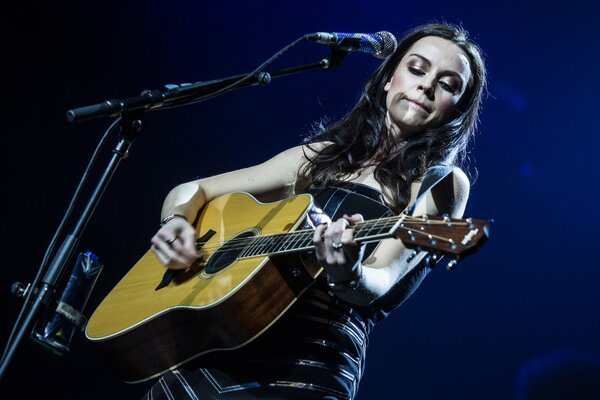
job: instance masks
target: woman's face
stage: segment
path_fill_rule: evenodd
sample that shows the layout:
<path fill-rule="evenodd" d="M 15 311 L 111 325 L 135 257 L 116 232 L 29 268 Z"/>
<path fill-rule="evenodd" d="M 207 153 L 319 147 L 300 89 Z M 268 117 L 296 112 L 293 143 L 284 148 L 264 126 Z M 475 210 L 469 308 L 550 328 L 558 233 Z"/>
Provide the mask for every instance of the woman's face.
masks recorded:
<path fill-rule="evenodd" d="M 387 110 L 386 117 L 386 124 L 391 133 L 399 137 L 408 137 L 423 130 L 441 126 L 451 118 L 452 114 L 463 94 L 471 77 L 469 61 L 464 51 L 451 41 L 435 36 L 429 36 L 420 39 L 411 46 L 396 68 L 391 79 L 385 84 Z"/>

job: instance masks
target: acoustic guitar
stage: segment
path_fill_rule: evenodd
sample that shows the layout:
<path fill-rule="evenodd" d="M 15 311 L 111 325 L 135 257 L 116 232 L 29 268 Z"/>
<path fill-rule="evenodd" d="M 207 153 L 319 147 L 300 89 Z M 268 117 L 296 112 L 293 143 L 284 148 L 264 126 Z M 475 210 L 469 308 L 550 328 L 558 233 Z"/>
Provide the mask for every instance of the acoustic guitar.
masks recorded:
<path fill-rule="evenodd" d="M 200 257 L 189 269 L 177 271 L 166 270 L 150 250 L 146 253 L 104 299 L 92 315 L 86 327 L 86 335 L 107 357 L 125 381 L 138 382 L 152 378 L 193 358 L 212 351 L 238 348 L 251 341 L 271 326 L 314 281 L 323 269 L 311 255 L 313 229 L 301 229 L 313 204 L 312 196 L 303 194 L 272 203 L 261 203 L 248 193 L 230 193 L 217 198 L 206 204 L 199 214 L 196 223 L 198 238 L 196 244 Z M 451 256 L 456 261 L 477 250 L 488 237 L 489 221 L 431 216 L 414 217 L 402 215 L 366 221 L 353 226 L 357 243 L 377 241 L 387 238 L 399 238 L 407 247 Z"/>

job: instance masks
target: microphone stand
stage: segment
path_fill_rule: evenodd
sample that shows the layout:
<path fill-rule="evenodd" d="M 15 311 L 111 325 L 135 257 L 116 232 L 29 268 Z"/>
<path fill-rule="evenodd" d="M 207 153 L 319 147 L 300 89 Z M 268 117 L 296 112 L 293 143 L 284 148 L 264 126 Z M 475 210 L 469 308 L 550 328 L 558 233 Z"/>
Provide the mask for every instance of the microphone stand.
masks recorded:
<path fill-rule="evenodd" d="M 74 109 L 67 111 L 67 121 L 74 122 L 102 117 L 115 117 L 123 112 L 138 110 L 149 111 L 164 107 L 169 108 L 189 104 L 204 96 L 210 95 L 233 84 L 233 89 L 257 85 L 268 85 L 272 78 L 284 76 L 315 69 L 329 70 L 341 66 L 343 60 L 349 53 L 357 48 L 355 41 L 348 40 L 332 48 L 332 54 L 323 58 L 317 62 L 283 69 L 271 73 L 261 72 L 257 74 L 242 74 L 205 82 L 198 82 L 193 84 L 171 85 L 164 85 L 168 90 L 145 90 L 139 96 L 123 99 L 114 99 L 91 105 Z"/>
<path fill-rule="evenodd" d="M 33 291 L 33 303 L 22 320 L 21 326 L 14 327 L 15 337 L 8 345 L 0 366 L 0 380 L 3 377 L 21 342 L 35 324 L 42 306 L 50 306 L 60 280 L 78 245 L 81 236 L 102 196 L 121 161 L 126 157 L 130 148 L 143 129 L 145 112 L 165 107 L 169 108 L 193 103 L 230 86 L 229 90 L 256 85 L 268 85 L 273 77 L 280 77 L 315 69 L 329 70 L 341 66 L 343 59 L 352 51 L 356 49 L 356 42 L 349 41 L 344 45 L 332 46 L 332 54 L 324 57 L 317 62 L 283 69 L 271 73 L 261 72 L 251 75 L 243 74 L 210 81 L 184 85 L 166 85 L 167 90 L 145 90 L 139 96 L 118 100 L 108 100 L 104 102 L 67 111 L 67 121 L 73 122 L 102 117 L 121 117 L 119 139 L 112 151 L 113 155 L 105 169 L 79 218 L 74 230 L 67 235 L 41 281 L 41 288 L 29 287 L 25 290 Z"/>

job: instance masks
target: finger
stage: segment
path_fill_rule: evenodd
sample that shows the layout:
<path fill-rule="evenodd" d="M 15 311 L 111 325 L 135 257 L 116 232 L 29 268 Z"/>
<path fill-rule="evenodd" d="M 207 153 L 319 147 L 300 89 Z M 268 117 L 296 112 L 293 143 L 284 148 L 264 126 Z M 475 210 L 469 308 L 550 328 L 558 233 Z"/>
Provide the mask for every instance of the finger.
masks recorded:
<path fill-rule="evenodd" d="M 158 259 L 161 264 L 166 265 L 168 262 L 168 258 L 161 249 L 157 246 L 153 244 L 152 243 L 151 249 L 152 251 Z"/>
<path fill-rule="evenodd" d="M 340 218 L 332 224 L 326 231 L 324 236 L 326 244 L 328 240 L 330 240 L 335 243 L 339 243 L 339 239 L 341 239 L 341 235 L 348 226 L 348 222 L 344 219 Z"/>
<path fill-rule="evenodd" d="M 167 236 L 163 233 L 158 232 L 155 236 L 151 238 L 151 243 L 155 245 L 163 251 L 163 252 L 168 253 L 172 249 L 174 244 L 177 240 L 177 237 L 173 235 L 171 236 Z"/>
<path fill-rule="evenodd" d="M 177 225 L 175 222 L 164 226 L 158 231 L 156 235 L 159 241 L 161 240 L 172 244 L 172 247 L 176 249 L 180 254 L 184 254 L 187 259 L 197 258 L 197 254 L 195 245 L 196 233 L 194 228 L 189 224 L 184 221 L 180 221 L 185 225 Z M 177 238 L 176 242 L 173 242 L 173 238 Z M 181 247 L 175 243 L 180 242 Z"/>
<path fill-rule="evenodd" d="M 350 215 L 344 214 L 343 217 L 349 224 L 350 225 L 355 225 L 355 224 L 364 222 L 364 218 L 361 214 L 357 213 L 357 214 Z"/>
<path fill-rule="evenodd" d="M 354 232 L 351 230 L 346 230 L 342 236 L 342 240 L 345 260 L 348 264 L 354 265 L 361 257 L 361 248 L 354 240 Z"/>
<path fill-rule="evenodd" d="M 167 268 L 172 269 L 179 269 L 186 268 L 187 264 L 183 260 L 179 259 L 172 251 L 166 252 L 165 253 L 165 249 L 153 244 L 151 247 L 151 249 L 157 257 L 160 262 Z"/>
<path fill-rule="evenodd" d="M 177 233 L 170 230 L 165 229 L 161 228 L 154 236 L 151 240 L 152 243 L 162 248 L 164 244 L 171 247 L 177 237 Z"/>
<path fill-rule="evenodd" d="M 198 258 L 198 254 L 196 246 L 196 234 L 194 229 L 188 229 L 181 232 L 180 237 L 181 242 L 183 251 L 190 257 Z"/>
<path fill-rule="evenodd" d="M 173 242 L 169 241 L 168 240 L 167 245 L 171 247 L 172 251 L 177 255 L 185 257 L 187 254 L 187 252 L 180 237 L 175 237 Z"/>
<path fill-rule="evenodd" d="M 343 216 L 335 221 L 334 225 L 338 225 L 342 230 L 347 228 L 349 225 L 349 220 L 347 219 L 345 213 Z"/>
<path fill-rule="evenodd" d="M 325 259 L 324 231 L 326 231 L 328 224 L 325 223 L 317 226 L 314 231 L 313 236 L 313 245 L 315 249 L 315 253 L 318 260 L 320 261 Z"/>
<path fill-rule="evenodd" d="M 354 231 L 351 229 L 347 229 L 342 232 L 340 239 L 340 242 L 345 246 L 355 246 L 356 244 L 354 241 Z"/>
<path fill-rule="evenodd" d="M 336 264 L 345 264 L 347 260 L 345 245 L 348 244 L 353 244 L 353 232 L 352 228 L 349 228 L 349 223 L 343 216 L 333 224 L 330 237 L 331 239 L 331 256 Z M 329 240 L 327 238 L 325 242 L 329 250 Z M 346 236 L 350 235 L 348 240 Z"/>
<path fill-rule="evenodd" d="M 342 247 L 338 249 L 333 249 L 332 255 L 334 259 L 334 263 L 331 264 L 344 265 L 346 262 L 346 258 L 344 246 L 342 244 Z"/>
<path fill-rule="evenodd" d="M 161 256 L 159 260 L 165 267 L 178 269 L 183 268 L 189 267 L 194 259 L 190 259 L 190 257 L 186 257 L 174 248 L 175 242 L 170 245 L 164 241 L 159 239 L 156 236 L 152 238 L 152 248 L 155 253 Z"/>
<path fill-rule="evenodd" d="M 323 234 L 323 252 L 324 258 L 327 264 L 332 265 L 336 263 L 336 256 L 334 253 L 334 244 L 333 246 L 334 241 L 335 229 L 336 223 L 335 222 L 328 227 Z"/>

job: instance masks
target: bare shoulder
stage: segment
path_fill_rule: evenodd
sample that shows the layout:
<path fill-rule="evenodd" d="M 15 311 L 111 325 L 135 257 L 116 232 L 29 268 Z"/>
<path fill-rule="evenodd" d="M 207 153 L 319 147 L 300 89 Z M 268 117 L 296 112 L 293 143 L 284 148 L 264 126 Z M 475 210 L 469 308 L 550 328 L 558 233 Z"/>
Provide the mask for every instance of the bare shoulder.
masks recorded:
<path fill-rule="evenodd" d="M 456 218 L 462 217 L 466 207 L 470 191 L 470 182 L 468 177 L 460 167 L 454 167 L 450 174 L 432 188 L 430 192 L 426 197 L 425 207 L 428 214 L 448 214 Z"/>
<path fill-rule="evenodd" d="M 304 158 L 304 145 L 299 145 L 287 149 L 281 152 L 259 165 L 270 168 L 276 166 L 288 165 L 291 167 L 296 166 L 302 162 Z"/>
<path fill-rule="evenodd" d="M 455 185 L 460 186 L 463 190 L 467 190 L 468 191 L 470 187 L 470 181 L 468 177 L 464 171 L 460 168 L 455 166 L 452 172 L 453 180 L 454 178 Z"/>
<path fill-rule="evenodd" d="M 324 148 L 331 144 L 330 142 L 314 142 L 316 143 L 305 144 L 292 147 L 281 152 L 263 163 L 267 165 L 275 163 L 285 163 L 289 162 L 294 163 L 301 163 L 315 156 Z"/>
<path fill-rule="evenodd" d="M 318 142 L 307 144 L 300 146 L 299 146 L 302 150 L 304 157 L 309 159 L 313 157 L 326 147 L 333 143 L 332 142 L 326 141 L 321 141 L 323 142 Z"/>
<path fill-rule="evenodd" d="M 443 213 L 447 213 L 456 218 L 462 217 L 465 211 L 470 191 L 470 182 L 468 177 L 462 169 L 455 166 L 451 173 L 446 180 L 447 182 L 442 183 L 441 188 L 445 190 L 446 194 L 442 199 L 442 201 L 436 201 L 439 205 Z"/>
<path fill-rule="evenodd" d="M 465 205 L 468 198 L 470 191 L 470 181 L 468 177 L 463 170 L 458 167 L 454 167 L 452 173 L 454 192 L 455 201 L 458 201 L 459 197 L 460 199 L 464 198 Z"/>

